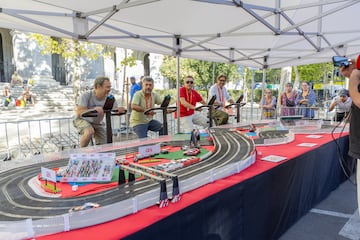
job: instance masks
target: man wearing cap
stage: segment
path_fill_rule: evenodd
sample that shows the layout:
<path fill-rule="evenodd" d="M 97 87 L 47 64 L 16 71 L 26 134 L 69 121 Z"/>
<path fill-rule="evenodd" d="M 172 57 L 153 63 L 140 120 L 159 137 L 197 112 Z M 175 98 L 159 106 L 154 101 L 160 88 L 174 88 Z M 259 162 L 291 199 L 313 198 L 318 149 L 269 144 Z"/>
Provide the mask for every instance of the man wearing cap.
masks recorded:
<path fill-rule="evenodd" d="M 339 92 L 339 96 L 335 97 L 330 105 L 329 110 L 330 111 L 334 110 L 334 108 L 336 109 L 336 113 L 334 117 L 334 121 L 340 122 L 347 116 L 350 111 L 351 106 L 352 102 L 351 97 L 350 99 L 348 90 L 344 89 L 343 89 Z"/>

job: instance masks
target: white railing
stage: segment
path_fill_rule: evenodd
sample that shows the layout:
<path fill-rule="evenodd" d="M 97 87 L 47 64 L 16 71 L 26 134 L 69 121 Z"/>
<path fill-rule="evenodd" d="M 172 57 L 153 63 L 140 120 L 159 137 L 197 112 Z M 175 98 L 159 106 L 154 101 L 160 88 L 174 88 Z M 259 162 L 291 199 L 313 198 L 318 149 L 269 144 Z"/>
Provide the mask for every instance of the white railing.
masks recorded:
<path fill-rule="evenodd" d="M 72 123 L 73 117 L 57 117 L 41 119 L 0 122 L 0 139 L 4 139 L 0 143 L 0 155 L 2 160 L 21 158 L 27 158 L 34 155 L 65 150 L 79 147 L 79 136 Z M 135 134 L 131 130 L 128 123 L 128 116 L 112 116 L 113 141 L 124 141 L 136 138 Z M 251 108 L 250 105 L 240 108 L 240 122 L 251 122 L 261 120 L 261 109 L 258 107 Z M 315 114 L 314 118 L 330 120 L 334 114 L 328 112 L 326 108 L 311 108 Z M 172 114 L 168 114 L 168 135 L 174 135 L 177 131 L 177 121 Z M 232 108 L 229 113 L 230 115 L 229 124 L 237 124 L 236 113 L 235 108 Z M 162 114 L 156 114 L 154 117 L 162 123 Z M 158 136 L 156 133 L 149 132 L 149 137 L 154 138 Z M 277 118 L 281 117 L 281 108 L 277 108 Z M 295 112 L 299 113 L 298 108 L 294 108 Z M 203 114 L 207 114 L 205 110 Z"/>

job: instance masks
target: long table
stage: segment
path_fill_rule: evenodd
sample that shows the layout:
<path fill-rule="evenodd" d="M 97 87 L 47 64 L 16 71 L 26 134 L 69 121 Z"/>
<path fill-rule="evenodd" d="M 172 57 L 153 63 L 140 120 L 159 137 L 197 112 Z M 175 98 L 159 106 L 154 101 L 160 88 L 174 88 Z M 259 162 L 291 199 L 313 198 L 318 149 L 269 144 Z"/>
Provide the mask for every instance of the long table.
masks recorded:
<path fill-rule="evenodd" d="M 346 175 L 350 175 L 353 169 L 354 160 L 348 157 L 348 136 L 335 135 L 335 141 L 330 134 L 320 134 L 321 138 L 308 138 L 306 134 L 297 134 L 293 142 L 283 145 L 257 147 L 258 155 L 255 164 L 240 173 L 204 186 L 191 192 L 183 194 L 181 201 L 175 204 L 170 204 L 166 209 L 160 209 L 155 206 L 117 220 L 91 227 L 37 238 L 38 239 L 126 239 L 130 240 L 135 239 L 247 239 L 265 240 L 278 238 L 294 223 L 318 203 L 324 199 L 346 179 Z M 275 163 L 261 160 L 261 158 L 272 154 L 288 157 L 283 162 Z M 304 142 L 318 144 L 312 147 L 301 147 L 297 145 Z M 343 172 L 343 167 L 347 173 Z"/>

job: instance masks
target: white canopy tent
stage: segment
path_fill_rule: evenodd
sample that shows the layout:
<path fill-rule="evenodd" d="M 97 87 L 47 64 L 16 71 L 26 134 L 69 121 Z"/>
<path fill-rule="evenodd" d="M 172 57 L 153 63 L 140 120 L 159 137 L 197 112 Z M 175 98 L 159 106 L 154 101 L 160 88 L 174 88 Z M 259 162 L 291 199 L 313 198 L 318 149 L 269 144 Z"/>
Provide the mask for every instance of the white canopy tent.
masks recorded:
<path fill-rule="evenodd" d="M 360 0 L 254 0 L 250 1 L 228 0 L 106 0 L 99 1 L 85 0 L 0 0 L 0 27 L 40 33 L 53 36 L 74 38 L 126 48 L 169 55 L 179 55 L 184 57 L 211 61 L 233 63 L 255 68 L 273 68 L 330 61 L 333 55 L 344 55 L 354 58 L 360 50 L 360 32 L 357 15 L 360 11 Z"/>
<path fill-rule="evenodd" d="M 263 69 L 263 84 L 266 80 L 265 69 L 332 61 L 331 56 L 340 55 L 355 57 L 360 51 L 360 32 L 357 15 L 360 11 L 360 0 L 249 0 L 245 1 L 235 0 L 98 0 L 0 0 L 0 27 L 38 33 L 53 36 L 78 39 L 115 46 L 148 52 L 177 56 L 179 69 L 179 56 L 183 57 L 218 62 L 232 63 L 250 67 Z M 178 72 L 178 89 L 180 84 Z"/>

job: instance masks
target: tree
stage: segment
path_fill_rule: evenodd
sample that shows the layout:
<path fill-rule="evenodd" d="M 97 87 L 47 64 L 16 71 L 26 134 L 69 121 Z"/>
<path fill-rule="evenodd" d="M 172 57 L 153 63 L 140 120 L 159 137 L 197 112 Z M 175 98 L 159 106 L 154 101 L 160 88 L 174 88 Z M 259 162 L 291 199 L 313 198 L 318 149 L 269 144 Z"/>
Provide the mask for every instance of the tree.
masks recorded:
<path fill-rule="evenodd" d="M 169 80 L 169 84 L 170 88 L 176 86 L 177 76 L 176 62 L 176 58 L 171 56 L 164 56 L 162 65 L 160 67 L 160 71 L 163 76 Z M 180 78 L 182 79 L 187 75 L 192 75 L 193 73 L 187 69 L 186 69 L 184 64 L 180 64 Z"/>
<path fill-rule="evenodd" d="M 306 65 L 297 66 L 297 68 L 299 75 L 300 81 L 308 81 L 314 83 L 326 83 L 327 80 L 329 76 L 331 76 L 332 70 L 333 72 L 333 67 L 332 63 L 328 62 L 326 63 L 322 63 Z"/>
<path fill-rule="evenodd" d="M 188 75 L 192 75 L 196 80 L 196 85 L 199 87 L 203 87 L 205 88 L 213 83 L 213 78 L 217 79 L 216 78 L 219 74 L 224 74 L 228 77 L 229 81 L 239 80 L 240 76 L 236 65 L 232 64 L 220 63 L 216 63 L 200 60 L 182 58 L 180 66 L 180 78 L 183 79 Z M 171 56 L 165 56 L 162 64 L 160 67 L 160 71 L 162 75 L 168 79 L 172 84 L 176 83 L 177 76 L 176 63 L 176 58 Z"/>
<path fill-rule="evenodd" d="M 59 54 L 69 62 L 73 69 L 74 81 L 73 79 L 74 99 L 76 104 L 80 95 L 80 87 L 81 85 L 80 80 L 81 70 L 82 72 L 81 58 L 84 57 L 90 60 L 95 60 L 101 56 L 104 57 L 110 57 L 112 52 L 115 50 L 111 47 L 82 41 L 63 38 L 57 38 L 46 36 L 40 34 L 30 33 L 28 38 L 35 40 L 37 44 L 40 48 L 42 54 Z"/>

